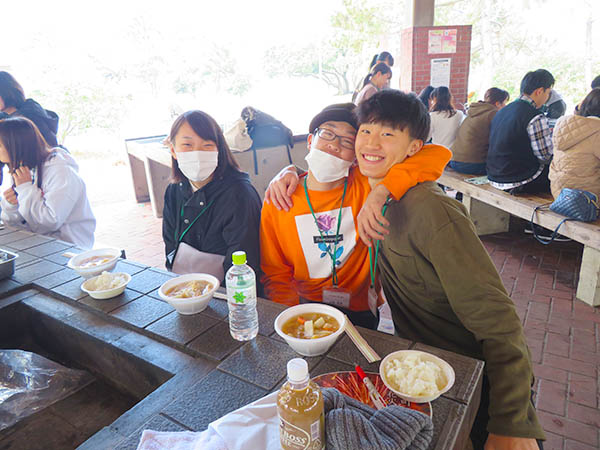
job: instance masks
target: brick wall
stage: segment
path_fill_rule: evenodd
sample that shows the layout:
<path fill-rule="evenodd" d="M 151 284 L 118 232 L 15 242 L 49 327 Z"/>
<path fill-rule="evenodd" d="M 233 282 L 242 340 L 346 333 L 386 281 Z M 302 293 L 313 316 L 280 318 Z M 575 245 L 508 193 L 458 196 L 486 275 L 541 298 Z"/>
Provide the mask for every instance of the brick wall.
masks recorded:
<path fill-rule="evenodd" d="M 471 45 L 471 25 L 455 26 L 415 27 L 403 30 L 401 36 L 400 88 L 405 91 L 419 92 L 430 83 L 431 67 L 431 60 L 435 58 L 451 58 L 450 85 L 449 87 L 456 101 L 464 104 L 467 100 Z M 446 53 L 428 54 L 428 48 L 429 30 L 457 29 L 456 53 Z"/>

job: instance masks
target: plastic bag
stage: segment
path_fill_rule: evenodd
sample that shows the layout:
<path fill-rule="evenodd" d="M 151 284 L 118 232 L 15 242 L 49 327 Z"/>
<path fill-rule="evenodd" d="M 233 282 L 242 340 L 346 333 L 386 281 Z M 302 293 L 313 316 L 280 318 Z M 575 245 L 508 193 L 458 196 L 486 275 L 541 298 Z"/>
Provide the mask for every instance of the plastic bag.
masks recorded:
<path fill-rule="evenodd" d="M 94 376 L 84 371 L 70 369 L 34 353 L 21 350 L 0 350 L 0 431 L 16 423 L 21 419 L 41 410 L 65 398 L 94 381 Z"/>

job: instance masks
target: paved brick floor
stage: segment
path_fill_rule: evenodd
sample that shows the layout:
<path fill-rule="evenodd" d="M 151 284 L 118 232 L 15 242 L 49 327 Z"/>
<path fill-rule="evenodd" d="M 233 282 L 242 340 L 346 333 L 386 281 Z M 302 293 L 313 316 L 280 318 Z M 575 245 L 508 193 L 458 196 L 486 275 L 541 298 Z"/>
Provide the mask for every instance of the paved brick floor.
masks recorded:
<path fill-rule="evenodd" d="M 600 331 L 600 311 L 574 299 L 575 289 L 583 246 L 576 243 L 556 243 L 546 247 L 518 231 L 483 237 L 484 244 L 500 273 L 506 287 L 513 299 L 524 325 L 526 337 L 531 350 L 536 378 L 536 405 L 548 438 L 545 449 L 570 450 L 596 449 L 600 447 L 599 433 L 600 425 L 599 397 Z M 87 185 L 98 222 L 96 237 L 98 243 L 120 246 L 126 249 L 128 258 L 158 267 L 164 265 L 164 253 L 161 235 L 161 220 L 154 218 L 149 203 L 137 205 L 134 201 L 126 166 L 111 167 L 111 181 L 107 184 L 103 177 L 94 183 L 92 173 L 100 173 L 95 165 L 87 165 L 81 169 L 91 175 Z"/>

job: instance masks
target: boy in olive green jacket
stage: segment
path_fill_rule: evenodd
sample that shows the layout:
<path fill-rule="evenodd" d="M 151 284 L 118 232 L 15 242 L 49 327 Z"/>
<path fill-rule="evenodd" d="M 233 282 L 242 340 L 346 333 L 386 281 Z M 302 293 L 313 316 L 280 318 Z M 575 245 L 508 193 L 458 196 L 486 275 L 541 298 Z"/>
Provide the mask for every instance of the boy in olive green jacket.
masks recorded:
<path fill-rule="evenodd" d="M 389 203 L 382 223 L 390 224 L 388 233 L 380 244 L 380 276 L 385 295 L 390 306 L 396 329 L 402 337 L 484 360 L 485 372 L 481 404 L 471 434 L 475 449 L 538 449 L 537 440 L 546 439 L 531 401 L 533 373 L 529 352 L 518 315 L 487 252 L 478 237 L 466 210 L 462 204 L 446 196 L 435 182 L 426 182 L 413 187 L 398 201 Z M 384 177 L 391 166 L 418 152 L 427 138 L 430 124 L 429 116 L 423 105 L 414 95 L 392 90 L 378 92 L 358 107 L 359 129 L 356 140 L 356 156 L 360 170 L 374 184 Z M 370 238 L 382 238 L 374 235 L 361 237 L 370 244 Z M 359 226 L 359 231 L 368 227 Z"/>

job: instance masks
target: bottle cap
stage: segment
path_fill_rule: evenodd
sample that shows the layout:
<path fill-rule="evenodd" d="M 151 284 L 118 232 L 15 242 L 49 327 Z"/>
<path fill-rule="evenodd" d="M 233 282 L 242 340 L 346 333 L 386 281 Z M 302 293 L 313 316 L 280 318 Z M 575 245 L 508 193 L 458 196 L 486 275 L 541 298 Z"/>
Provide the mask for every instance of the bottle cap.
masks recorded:
<path fill-rule="evenodd" d="M 287 368 L 288 380 L 295 383 L 305 382 L 308 378 L 308 364 L 304 359 L 300 358 L 294 358 L 287 363 Z"/>
<path fill-rule="evenodd" d="M 234 265 L 241 265 L 246 263 L 247 261 L 246 253 L 243 251 L 237 251 L 232 254 L 232 261 Z"/>

